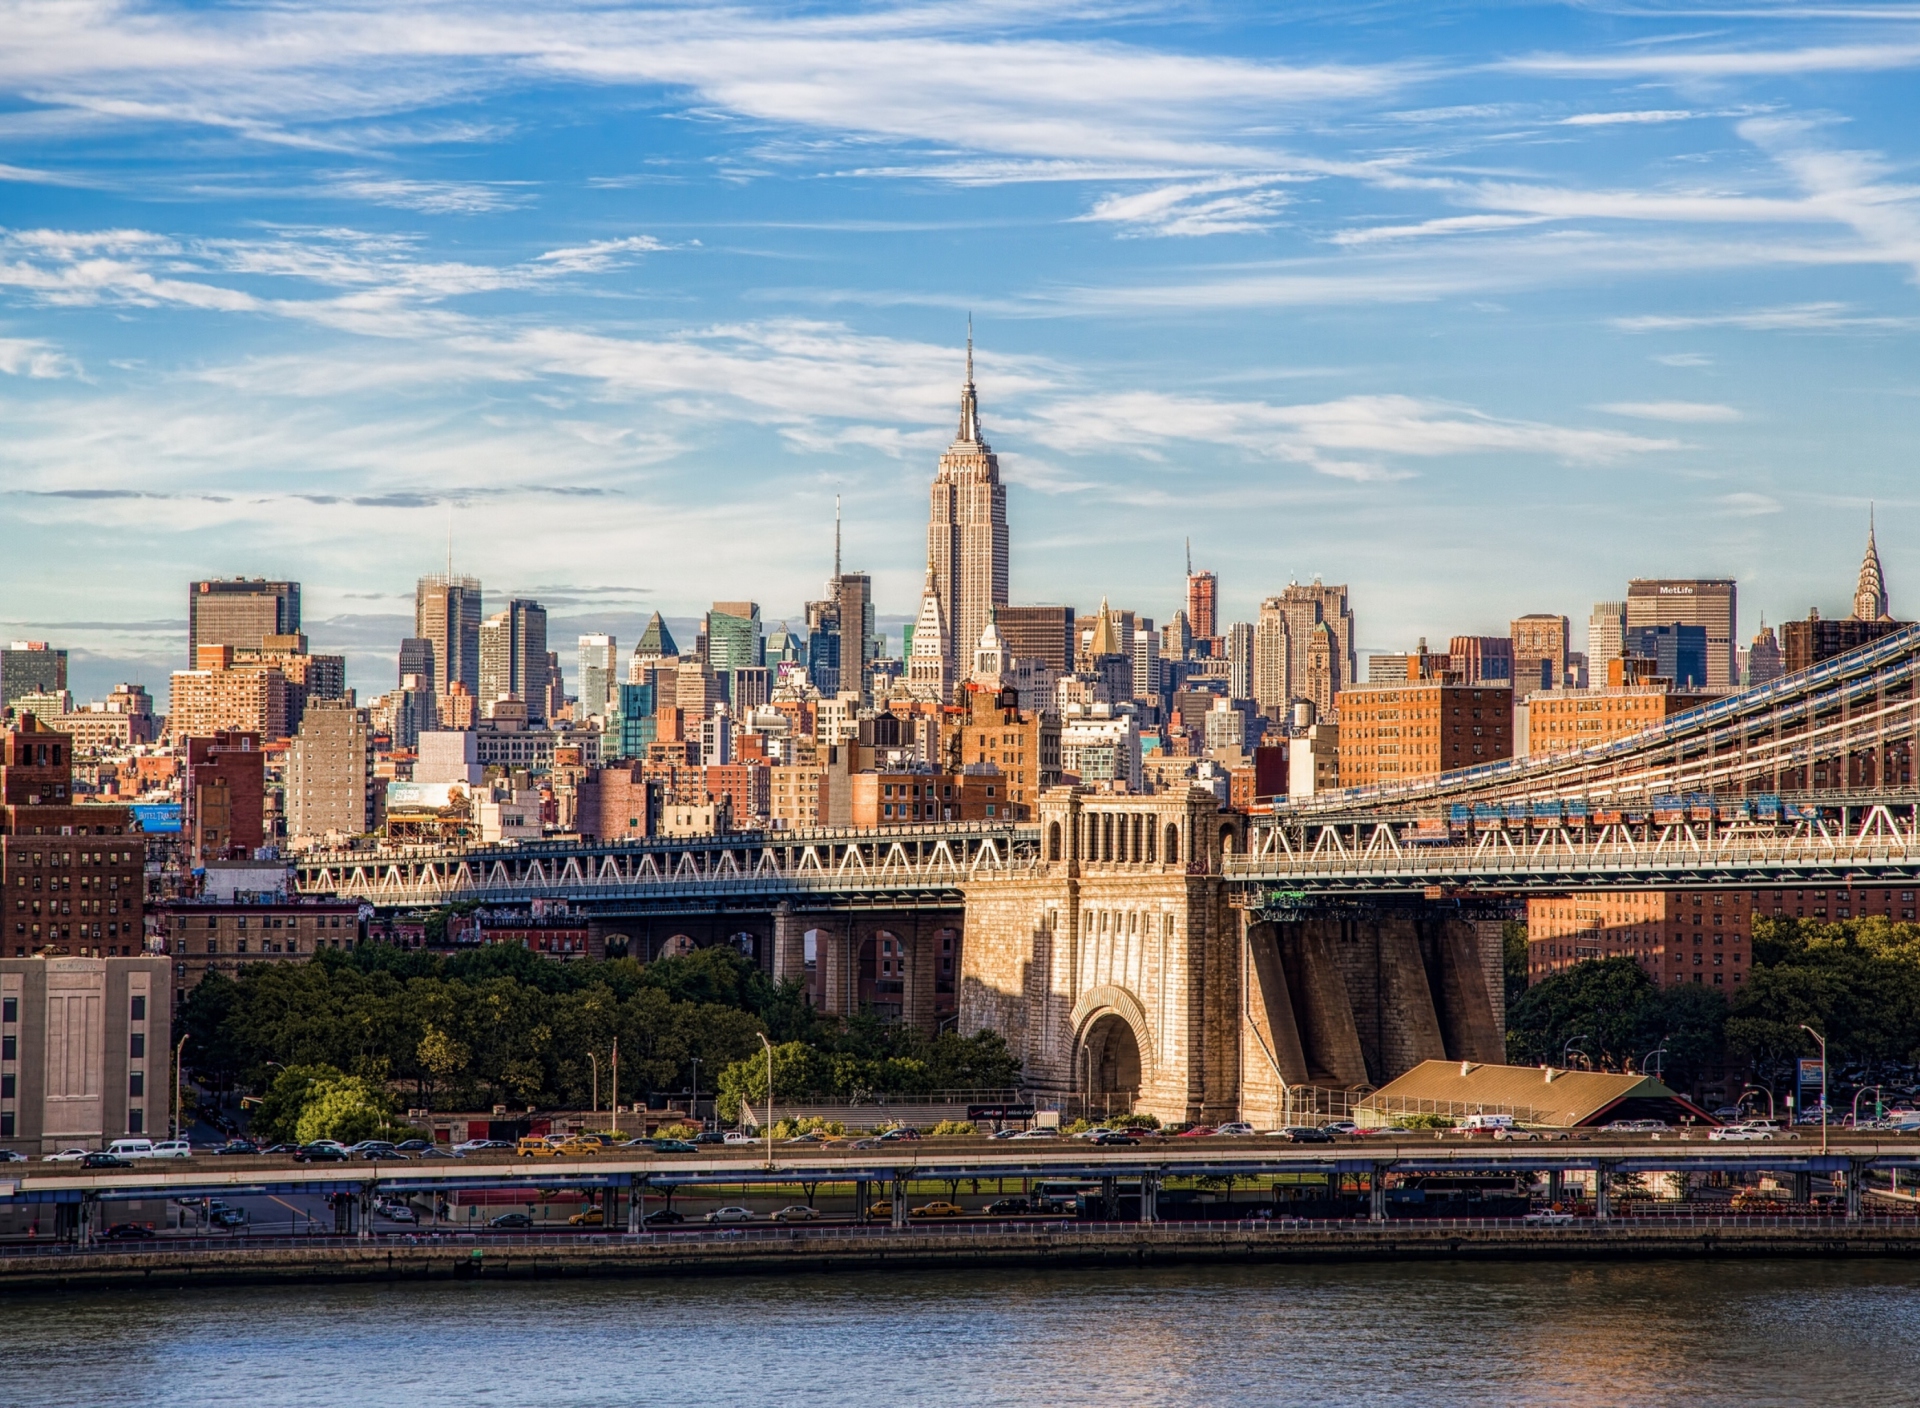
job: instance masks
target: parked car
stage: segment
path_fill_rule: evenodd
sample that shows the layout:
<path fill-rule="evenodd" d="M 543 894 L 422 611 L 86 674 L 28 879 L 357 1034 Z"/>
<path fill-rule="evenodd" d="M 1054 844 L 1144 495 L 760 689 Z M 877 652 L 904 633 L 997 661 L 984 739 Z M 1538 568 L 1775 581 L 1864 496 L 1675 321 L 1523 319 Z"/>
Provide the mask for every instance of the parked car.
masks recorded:
<path fill-rule="evenodd" d="M 400 1223 L 417 1223 L 418 1219 L 412 1207 L 403 1202 L 394 1201 L 375 1205 L 375 1212 L 390 1221 Z"/>
<path fill-rule="evenodd" d="M 662 1208 L 645 1214 L 642 1220 L 644 1226 L 655 1226 L 678 1225 L 685 1222 L 685 1216 L 677 1210 Z"/>
<path fill-rule="evenodd" d="M 1329 1133 L 1338 1136 L 1359 1136 L 1363 1131 L 1354 1121 L 1342 1119 L 1324 1123 L 1321 1127 Z"/>
<path fill-rule="evenodd" d="M 212 1151 L 217 1155 L 253 1156 L 258 1154 L 262 1151 L 254 1142 L 244 1139 L 234 1138 Z"/>
<path fill-rule="evenodd" d="M 1513 1126 L 1495 1128 L 1492 1137 L 1498 1141 L 1529 1142 L 1539 1142 L 1542 1137 L 1539 1131 Z"/>
<path fill-rule="evenodd" d="M 512 1151 L 516 1146 L 512 1141 L 478 1138 L 468 1140 L 454 1146 L 451 1151 L 454 1155 L 463 1157 L 476 1152 L 501 1150 Z"/>
<path fill-rule="evenodd" d="M 1292 1143 L 1335 1143 L 1333 1135 L 1321 1128 L 1313 1126 L 1295 1126 L 1282 1129 L 1279 1133 L 1281 1137 Z"/>
<path fill-rule="evenodd" d="M 398 1142 L 394 1147 L 400 1152 L 412 1155 L 434 1151 L 436 1147 L 432 1141 L 418 1138 Z"/>
<path fill-rule="evenodd" d="M 500 1214 L 491 1219 L 488 1224 L 489 1228 L 506 1229 L 529 1229 L 534 1225 L 533 1219 L 529 1214 L 518 1212 Z"/>
<path fill-rule="evenodd" d="M 236 1208 L 222 1207 L 210 1212 L 209 1223 L 231 1230 L 246 1225 L 248 1221 L 246 1214 Z"/>
<path fill-rule="evenodd" d="M 158 1159 L 185 1159 L 193 1156 L 193 1151 L 189 1141 L 181 1139 L 159 1141 L 153 1145 L 150 1157 Z"/>
<path fill-rule="evenodd" d="M 710 1224 L 753 1222 L 757 1215 L 747 1208 L 736 1206 L 726 1206 L 707 1213 L 705 1220 Z"/>
<path fill-rule="evenodd" d="M 299 1147 L 293 1156 L 296 1162 L 308 1163 L 329 1162 L 350 1162 L 351 1156 L 346 1149 L 336 1144 L 325 1142 L 318 1142 Z"/>
<path fill-rule="evenodd" d="M 1057 1129 L 1042 1127 L 1037 1127 L 1032 1129 L 1024 1130 L 1010 1136 L 1015 1139 L 1054 1139 L 1060 1137 Z"/>
<path fill-rule="evenodd" d="M 919 1207 L 910 1209 L 910 1216 L 916 1218 L 950 1218 L 964 1215 L 964 1209 L 958 1205 L 944 1200 L 933 1200 Z"/>
<path fill-rule="evenodd" d="M 90 1170 L 113 1169 L 126 1169 L 134 1167 L 132 1161 L 108 1152 L 88 1152 L 81 1157 L 78 1162 L 80 1168 Z"/>
<path fill-rule="evenodd" d="M 891 1218 L 892 1212 L 892 1204 L 890 1199 L 881 1199 L 868 1205 L 867 1212 L 869 1217 L 876 1218 Z"/>
<path fill-rule="evenodd" d="M 150 1138 L 130 1138 L 115 1139 L 108 1147 L 107 1152 L 117 1157 L 129 1159 L 143 1159 L 153 1157 L 154 1144 Z"/>
<path fill-rule="evenodd" d="M 101 1234 L 102 1240 L 111 1241 L 140 1241 L 156 1239 L 156 1231 L 136 1223 L 123 1223 L 111 1226 Z"/>
<path fill-rule="evenodd" d="M 984 1210 L 987 1214 L 998 1215 L 1006 1215 L 1025 1214 L 1031 1211 L 1031 1205 L 1026 1197 L 1010 1197 L 1000 1199 L 987 1205 Z"/>
<path fill-rule="evenodd" d="M 817 1209 L 807 1205 L 789 1205 L 778 1210 L 771 1215 L 773 1220 L 785 1222 L 804 1222 L 816 1220 L 821 1216 Z"/>
<path fill-rule="evenodd" d="M 403 1160 L 407 1157 L 398 1151 L 397 1146 L 390 1141 L 378 1140 L 363 1140 L 348 1147 L 348 1154 L 366 1160 Z"/>
<path fill-rule="evenodd" d="M 803 1133 L 779 1142 L 785 1145 L 811 1145 L 822 1144 L 827 1141 L 827 1136 L 817 1130 Z"/>
<path fill-rule="evenodd" d="M 570 1216 L 567 1223 L 572 1226 L 599 1226 L 604 1225 L 605 1212 L 603 1208 L 597 1205 L 583 1210 Z"/>
<path fill-rule="evenodd" d="M 29 1161 L 27 1155 L 14 1150 L 0 1149 L 0 1163 L 23 1162 Z"/>
<path fill-rule="evenodd" d="M 1574 1221 L 1573 1214 L 1561 1211 L 1541 1210 L 1527 1213 L 1523 1219 L 1524 1223 L 1532 1225 L 1562 1226 L 1570 1224 Z"/>
<path fill-rule="evenodd" d="M 722 1145 L 728 1141 L 725 1134 L 718 1131 L 704 1130 L 690 1138 L 690 1142 L 696 1145 Z"/>
<path fill-rule="evenodd" d="M 1179 1132 L 1175 1137 L 1188 1138 L 1208 1137 L 1215 1133 L 1215 1128 L 1211 1126 L 1197 1125 Z"/>
<path fill-rule="evenodd" d="M 302 1146 L 296 1142 L 279 1142 L 259 1151 L 263 1156 L 289 1156 L 297 1152 Z"/>

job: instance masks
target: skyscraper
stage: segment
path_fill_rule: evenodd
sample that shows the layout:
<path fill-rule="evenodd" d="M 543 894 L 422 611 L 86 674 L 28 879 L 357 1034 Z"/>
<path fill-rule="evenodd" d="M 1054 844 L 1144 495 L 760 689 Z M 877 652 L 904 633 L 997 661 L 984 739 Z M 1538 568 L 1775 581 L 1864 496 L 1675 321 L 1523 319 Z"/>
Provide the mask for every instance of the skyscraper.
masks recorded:
<path fill-rule="evenodd" d="M 1607 682 L 1609 662 L 1622 658 L 1626 625 L 1626 607 L 1625 602 L 1597 602 L 1593 607 L 1589 618 L 1586 650 L 1589 678 L 1602 686 Z"/>
<path fill-rule="evenodd" d="M 1636 579 L 1629 582 L 1626 625 L 1629 632 L 1645 627 L 1678 624 L 1705 628 L 1707 650 L 1705 688 L 1716 691 L 1728 691 L 1736 686 L 1733 676 L 1734 640 L 1737 629 L 1737 585 L 1732 579 Z"/>
<path fill-rule="evenodd" d="M 914 626 L 910 653 L 906 665 L 906 682 L 910 697 L 941 702 L 947 699 L 953 677 L 951 669 L 952 645 L 943 615 L 932 564 L 928 568 L 919 615 Z"/>
<path fill-rule="evenodd" d="M 1209 640 L 1216 635 L 1217 615 L 1217 576 L 1207 571 L 1196 573 L 1192 570 L 1190 542 L 1187 555 L 1186 598 L 1186 615 L 1192 635 L 1198 640 Z"/>
<path fill-rule="evenodd" d="M 1513 620 L 1510 627 L 1513 662 L 1513 682 L 1516 700 L 1535 689 L 1566 688 L 1570 630 L 1568 617 L 1546 613 L 1532 613 Z"/>
<path fill-rule="evenodd" d="M 546 722 L 550 671 L 546 639 L 547 613 L 536 601 L 514 598 L 509 601 L 507 609 L 485 619 L 480 628 L 480 702 L 483 713 L 489 713 L 501 697 L 511 696 L 526 703 L 529 725 Z"/>
<path fill-rule="evenodd" d="M 1285 718 L 1290 703 L 1289 668 L 1291 655 L 1285 604 L 1281 597 L 1267 597 L 1262 601 L 1254 627 L 1252 693 L 1261 713 L 1270 720 L 1279 721 Z"/>
<path fill-rule="evenodd" d="M 446 699 L 449 683 L 460 683 L 471 696 L 480 695 L 479 633 L 482 616 L 482 588 L 478 579 L 435 574 L 417 580 L 414 636 L 431 642 L 433 657 L 432 687 L 437 702 Z"/>
<path fill-rule="evenodd" d="M 51 649 L 46 642 L 15 640 L 0 655 L 0 710 L 11 707 L 16 699 L 27 694 L 56 694 L 68 688 L 68 652 L 64 649 Z"/>
<path fill-rule="evenodd" d="M 1286 623 L 1289 646 L 1289 686 L 1292 697 L 1313 699 L 1323 720 L 1328 718 L 1333 695 L 1357 681 L 1357 663 L 1354 649 L 1355 617 L 1349 606 L 1346 585 L 1326 586 L 1317 577 L 1310 586 L 1291 582 L 1278 599 Z M 1315 628 L 1324 622 L 1329 628 L 1328 669 L 1331 673 L 1330 686 L 1311 676 L 1308 657 L 1315 638 Z"/>
<path fill-rule="evenodd" d="M 1009 544 L 1004 485 L 1000 481 L 998 461 L 981 432 L 973 373 L 972 342 L 969 325 L 966 366 L 957 437 L 942 456 L 932 488 L 928 540 L 928 560 L 947 633 L 947 676 L 951 679 L 965 672 L 952 654 L 958 641 L 960 651 L 969 652 L 984 630 L 990 609 L 1008 602 Z M 843 601 L 842 623 L 849 620 Z"/>
<path fill-rule="evenodd" d="M 189 605 L 189 668 L 198 668 L 198 648 L 203 645 L 225 645 L 259 650 L 266 636 L 300 634 L 300 584 L 292 582 L 236 578 L 231 580 L 207 580 L 191 583 Z"/>
<path fill-rule="evenodd" d="M 578 637 L 579 679 L 579 713 L 604 718 L 608 715 L 611 689 L 618 680 L 618 640 L 610 634 L 592 633 Z"/>
<path fill-rule="evenodd" d="M 1889 618 L 1889 601 L 1876 544 L 1871 509 L 1869 535 L 1858 579 L 1854 599 L 1853 620 L 1875 621 Z"/>
<path fill-rule="evenodd" d="M 1234 699 L 1253 699 L 1253 677 L 1255 653 L 1255 627 L 1252 623 L 1236 622 L 1229 625 L 1224 633 L 1229 663 L 1229 696 Z"/>

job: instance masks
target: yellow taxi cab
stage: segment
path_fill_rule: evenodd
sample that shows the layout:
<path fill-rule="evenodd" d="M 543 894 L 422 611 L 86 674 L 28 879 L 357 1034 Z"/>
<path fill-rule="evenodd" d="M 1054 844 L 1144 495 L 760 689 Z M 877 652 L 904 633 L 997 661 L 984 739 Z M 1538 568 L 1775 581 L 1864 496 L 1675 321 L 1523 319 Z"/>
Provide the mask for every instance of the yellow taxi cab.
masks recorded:
<path fill-rule="evenodd" d="M 577 1158 L 592 1157 L 603 1152 L 604 1147 L 598 1140 L 578 1137 L 570 1137 L 554 1146 L 554 1156 L 561 1158 Z"/>
<path fill-rule="evenodd" d="M 568 1219 L 569 1225 L 578 1226 L 599 1226 L 604 1224 L 604 1209 L 598 1206 L 594 1206 L 572 1215 Z"/>
<path fill-rule="evenodd" d="M 890 1200 L 883 1199 L 870 1204 L 867 1211 L 870 1217 L 883 1218 L 890 1218 L 892 1213 L 892 1205 Z"/>
<path fill-rule="evenodd" d="M 553 1136 L 525 1136 L 519 1139 L 516 1148 L 516 1156 L 523 1158 L 554 1158 L 559 1140 Z"/>
<path fill-rule="evenodd" d="M 956 1204 L 942 1200 L 935 1200 L 910 1210 L 910 1216 L 916 1218 L 957 1217 L 963 1215 L 964 1210 Z"/>

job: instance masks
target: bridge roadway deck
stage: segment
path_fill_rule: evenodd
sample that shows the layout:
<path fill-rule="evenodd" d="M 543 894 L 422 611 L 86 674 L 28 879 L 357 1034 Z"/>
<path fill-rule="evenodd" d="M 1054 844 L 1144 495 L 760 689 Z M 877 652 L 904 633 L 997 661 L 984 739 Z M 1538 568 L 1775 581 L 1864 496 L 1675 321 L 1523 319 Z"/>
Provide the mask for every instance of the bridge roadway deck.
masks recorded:
<path fill-rule="evenodd" d="M 373 1183 L 383 1192 L 626 1187 L 638 1178 L 660 1186 L 1001 1178 L 1067 1180 L 1348 1173 L 1498 1175 L 1594 1169 L 1603 1163 L 1620 1174 L 1650 1171 L 1816 1173 L 1920 1168 L 1920 1136 L 1834 1139 L 1825 1155 L 1814 1136 L 1753 1143 L 1614 1137 L 1518 1144 L 1447 1138 L 1353 1138 L 1330 1145 L 1299 1145 L 1254 1138 L 1161 1141 L 1126 1147 L 1074 1145 L 1012 1150 L 986 1141 L 918 1141 L 876 1150 L 802 1150 L 776 1144 L 771 1163 L 764 1154 L 613 1156 L 573 1161 L 460 1160 L 312 1165 L 253 1158 L 204 1158 L 148 1169 L 86 1173 L 59 1165 L 0 1165 L 0 1197 L 25 1203 L 360 1191 Z"/>

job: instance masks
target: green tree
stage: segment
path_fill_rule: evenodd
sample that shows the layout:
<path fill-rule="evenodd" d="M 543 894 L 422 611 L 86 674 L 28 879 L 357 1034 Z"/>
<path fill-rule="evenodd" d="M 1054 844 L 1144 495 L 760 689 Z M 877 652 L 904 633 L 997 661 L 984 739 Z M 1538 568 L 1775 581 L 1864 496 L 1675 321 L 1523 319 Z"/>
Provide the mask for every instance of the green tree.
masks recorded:
<path fill-rule="evenodd" d="M 336 1067 L 325 1064 L 291 1066 L 281 1069 L 265 1092 L 250 1124 L 250 1133 L 257 1139 L 268 1143 L 295 1139 L 300 1118 L 311 1095 L 315 1088 L 343 1078 L 345 1073 Z"/>
<path fill-rule="evenodd" d="M 391 1129 L 393 1110 L 391 1098 L 362 1077 L 342 1075 L 316 1081 L 309 1087 L 295 1127 L 295 1138 L 304 1143 L 320 1139 L 333 1139 L 343 1143 L 352 1143 L 373 1137 Z"/>
<path fill-rule="evenodd" d="M 1529 984 L 1528 943 L 1526 924 L 1514 921 L 1505 921 L 1502 926 L 1503 966 L 1506 1006 L 1510 1011 L 1525 992 Z"/>

